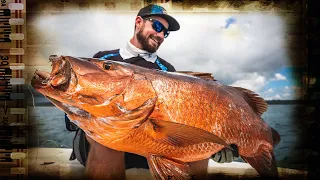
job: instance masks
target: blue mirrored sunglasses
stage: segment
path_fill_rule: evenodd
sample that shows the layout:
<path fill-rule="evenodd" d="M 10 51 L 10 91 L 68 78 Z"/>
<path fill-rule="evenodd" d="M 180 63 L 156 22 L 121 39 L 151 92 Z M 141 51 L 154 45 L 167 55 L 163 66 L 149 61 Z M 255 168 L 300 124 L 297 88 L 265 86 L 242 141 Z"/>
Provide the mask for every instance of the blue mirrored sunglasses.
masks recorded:
<path fill-rule="evenodd" d="M 169 36 L 170 32 L 169 30 L 165 28 L 163 24 L 157 20 L 150 18 L 143 18 L 150 21 L 151 23 L 152 21 L 152 26 L 155 31 L 159 33 L 163 31 L 164 33 L 164 38 L 167 38 Z"/>

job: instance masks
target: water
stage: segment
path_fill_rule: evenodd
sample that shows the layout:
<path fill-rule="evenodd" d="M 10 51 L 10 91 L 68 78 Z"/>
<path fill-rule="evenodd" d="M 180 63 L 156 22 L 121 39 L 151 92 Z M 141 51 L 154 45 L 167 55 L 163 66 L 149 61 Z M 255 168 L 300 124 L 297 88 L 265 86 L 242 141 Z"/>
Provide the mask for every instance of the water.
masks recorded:
<path fill-rule="evenodd" d="M 305 113 L 305 107 L 302 105 L 269 105 L 268 110 L 262 116 L 267 123 L 272 127 L 277 130 L 281 137 L 281 141 L 275 148 L 275 155 L 278 167 L 282 167 L 306 170 L 306 158 L 308 151 L 305 143 L 308 139 L 306 133 L 310 127 L 309 124 L 309 118 Z M 34 108 L 29 106 L 29 123 L 34 127 L 30 133 L 29 140 L 30 146 L 53 147 L 66 147 L 71 148 L 74 132 L 70 132 L 66 130 L 64 120 L 64 113 L 57 108 L 52 106 L 46 107 L 38 107 Z"/>
<path fill-rule="evenodd" d="M 292 104 L 294 105 L 269 105 L 268 110 L 262 116 L 264 120 L 280 134 L 281 140 L 279 144 L 275 147 L 274 151 L 278 166 L 299 169 L 307 169 L 306 165 L 306 161 L 307 151 L 305 142 L 306 138 L 306 133 L 309 127 L 309 120 L 305 113 L 305 105 Z"/>

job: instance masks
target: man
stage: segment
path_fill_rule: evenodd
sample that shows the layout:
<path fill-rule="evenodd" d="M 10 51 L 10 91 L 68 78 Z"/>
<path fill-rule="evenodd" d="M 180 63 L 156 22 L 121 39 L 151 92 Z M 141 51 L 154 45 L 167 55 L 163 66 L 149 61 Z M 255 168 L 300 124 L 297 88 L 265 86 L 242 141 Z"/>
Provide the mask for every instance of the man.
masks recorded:
<path fill-rule="evenodd" d="M 140 10 L 135 20 L 135 30 L 133 36 L 124 48 L 108 51 L 99 52 L 94 55 L 94 58 L 106 59 L 125 62 L 152 69 L 159 69 L 165 71 L 175 71 L 175 68 L 168 62 L 157 56 L 156 52 L 165 39 L 169 35 L 170 31 L 176 31 L 180 29 L 179 23 L 172 17 L 168 15 L 163 7 L 156 5 L 148 5 Z M 90 178 L 97 179 L 125 179 L 125 169 L 134 168 L 149 168 L 145 158 L 134 154 L 116 151 L 103 146 L 84 135 L 83 131 L 79 129 L 76 134 L 74 141 L 74 151 L 70 159 L 72 160 L 76 158 L 84 165 L 86 166 L 85 174 Z M 208 163 L 208 159 L 202 161 L 189 163 L 191 174 L 196 175 L 197 179 L 202 179 L 206 176 Z M 214 160 L 218 162 L 231 162 L 233 158 L 233 154 L 229 149 L 224 149 L 216 154 Z"/>

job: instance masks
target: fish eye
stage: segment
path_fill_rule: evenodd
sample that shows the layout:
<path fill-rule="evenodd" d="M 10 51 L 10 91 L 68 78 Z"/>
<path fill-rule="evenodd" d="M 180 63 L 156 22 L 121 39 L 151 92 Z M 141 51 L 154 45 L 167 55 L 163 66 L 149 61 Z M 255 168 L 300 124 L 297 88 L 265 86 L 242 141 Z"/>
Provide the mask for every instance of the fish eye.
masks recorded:
<path fill-rule="evenodd" d="M 110 70 L 113 69 L 113 65 L 114 64 L 110 63 L 107 62 L 103 64 L 103 68 L 106 70 Z"/>

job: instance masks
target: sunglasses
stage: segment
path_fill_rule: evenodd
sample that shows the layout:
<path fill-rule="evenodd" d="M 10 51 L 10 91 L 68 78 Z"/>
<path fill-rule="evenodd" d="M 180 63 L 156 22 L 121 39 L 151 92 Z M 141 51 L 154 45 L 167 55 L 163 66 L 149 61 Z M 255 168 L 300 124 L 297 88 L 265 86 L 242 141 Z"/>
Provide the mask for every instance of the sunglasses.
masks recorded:
<path fill-rule="evenodd" d="M 164 38 L 167 38 L 169 36 L 170 32 L 169 30 L 165 28 L 163 24 L 157 20 L 150 18 L 143 18 L 150 21 L 151 23 L 152 21 L 152 26 L 155 31 L 159 33 L 163 31 L 164 33 Z"/>

